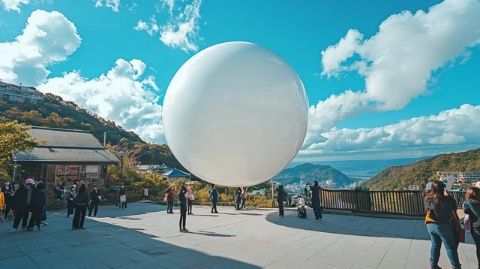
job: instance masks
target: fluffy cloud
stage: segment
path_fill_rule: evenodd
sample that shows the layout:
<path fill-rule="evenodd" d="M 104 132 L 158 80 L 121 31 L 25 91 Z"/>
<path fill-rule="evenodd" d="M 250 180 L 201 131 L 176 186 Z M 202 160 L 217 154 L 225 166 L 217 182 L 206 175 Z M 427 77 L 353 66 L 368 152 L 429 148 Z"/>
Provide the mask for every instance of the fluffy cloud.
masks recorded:
<path fill-rule="evenodd" d="M 95 7 L 102 7 L 104 6 L 110 8 L 115 12 L 119 12 L 120 0 L 95 0 Z"/>
<path fill-rule="evenodd" d="M 141 20 L 139 20 L 134 28 L 134 30 L 139 31 L 145 31 L 151 36 L 159 32 L 160 29 L 155 18 L 155 16 L 152 16 L 148 22 Z"/>
<path fill-rule="evenodd" d="M 31 1 L 29 0 L 0 0 L 2 3 L 5 10 L 9 11 L 13 11 L 20 12 L 20 7 L 22 4 L 25 5 L 29 3 Z"/>
<path fill-rule="evenodd" d="M 30 16 L 24 29 L 22 34 L 16 37 L 14 41 L 10 42 L 0 43 L 0 79 L 9 82 L 35 86 L 44 81 L 49 73 L 46 67 L 50 64 L 64 60 L 78 48 L 81 42 L 81 39 L 74 24 L 67 19 L 63 14 L 55 11 L 49 12 L 41 10 L 35 10 Z"/>
<path fill-rule="evenodd" d="M 159 33 L 160 37 L 160 41 L 169 47 L 178 48 L 186 52 L 199 50 L 196 41 L 199 29 L 199 25 L 201 0 L 194 0 L 190 3 L 183 6 L 179 5 L 176 5 L 174 0 L 164 0 L 162 6 L 168 8 L 170 16 L 166 23 L 162 25 L 157 24 L 155 17 L 151 17 L 149 22 L 139 20 L 134 28 L 136 31 L 146 31 L 149 35 L 153 35 Z"/>
<path fill-rule="evenodd" d="M 447 0 L 432 7 L 426 12 L 421 10 L 414 13 L 407 11 L 392 15 L 382 22 L 377 33 L 366 41 L 359 31 L 352 29 L 336 44 L 327 48 L 322 53 L 323 74 L 327 76 L 337 76 L 346 71 L 356 71 L 365 78 L 365 89 L 357 92 L 348 91 L 338 95 L 332 95 L 327 99 L 318 103 L 311 111 L 309 137 L 304 146 L 308 148 L 323 140 L 320 135 L 334 126 L 335 122 L 365 110 L 371 110 L 384 111 L 401 109 L 419 95 L 425 93 L 433 72 L 465 55 L 468 48 L 479 44 L 480 38 L 480 2 L 476 0 Z"/>
<path fill-rule="evenodd" d="M 317 143 L 308 149 L 301 152 L 301 156 L 311 156 L 317 154 L 323 156 L 330 156 L 352 155 L 363 153 L 371 154 L 376 152 L 380 153 L 391 152 L 400 152 L 411 151 L 418 156 L 433 154 L 443 150 L 467 148 L 472 145 L 478 147 L 480 144 L 480 120 L 480 106 L 474 106 L 469 104 L 465 104 L 457 108 L 443 111 L 436 115 L 417 117 L 402 121 L 397 123 L 375 128 L 345 129 L 332 129 L 322 134 L 325 138 L 323 142 Z"/>
<path fill-rule="evenodd" d="M 147 141 L 160 143 L 164 142 L 162 122 L 162 106 L 157 103 L 158 89 L 154 81 L 154 77 L 145 75 L 146 64 L 138 59 L 127 61 L 123 59 L 118 59 L 112 69 L 96 78 L 88 79 L 81 76 L 80 72 L 76 71 L 65 74 L 61 77 L 50 78 L 43 84 L 37 87 L 40 91 L 47 92 L 59 95 L 67 100 L 72 101 L 104 118 L 115 122 L 124 128 L 135 132 Z"/>

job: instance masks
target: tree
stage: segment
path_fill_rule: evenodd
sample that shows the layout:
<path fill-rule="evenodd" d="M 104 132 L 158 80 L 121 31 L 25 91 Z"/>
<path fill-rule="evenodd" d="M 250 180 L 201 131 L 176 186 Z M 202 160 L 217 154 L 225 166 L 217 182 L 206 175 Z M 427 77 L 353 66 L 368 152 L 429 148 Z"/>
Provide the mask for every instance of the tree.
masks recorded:
<path fill-rule="evenodd" d="M 0 177 L 4 180 L 8 179 L 9 175 L 8 171 L 10 171 L 12 167 L 13 163 L 12 158 L 13 153 L 17 151 L 29 151 L 37 144 L 30 135 L 28 131 L 29 131 L 30 127 L 20 124 L 15 121 L 0 121 Z"/>

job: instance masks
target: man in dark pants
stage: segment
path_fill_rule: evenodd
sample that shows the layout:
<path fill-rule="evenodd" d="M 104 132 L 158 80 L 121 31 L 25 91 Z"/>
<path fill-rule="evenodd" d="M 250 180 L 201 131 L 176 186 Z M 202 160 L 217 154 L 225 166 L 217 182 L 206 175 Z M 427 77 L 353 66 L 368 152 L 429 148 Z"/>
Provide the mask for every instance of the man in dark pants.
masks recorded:
<path fill-rule="evenodd" d="M 283 185 L 280 185 L 277 189 L 277 199 L 279 210 L 279 216 L 282 217 L 284 216 L 284 207 L 283 203 L 285 199 L 285 192 L 283 188 Z"/>
<path fill-rule="evenodd" d="M 216 189 L 214 184 L 212 184 L 212 186 L 210 190 L 210 197 L 212 204 L 211 214 L 212 213 L 218 213 L 217 208 L 218 197 L 218 193 Z"/>
<path fill-rule="evenodd" d="M 13 230 L 11 231 L 16 231 L 18 227 L 21 220 L 23 220 L 23 217 L 27 208 L 27 190 L 25 186 L 26 185 L 21 184 L 18 188 L 17 186 L 13 199 L 12 204 L 12 209 L 15 211 L 14 215 Z M 25 224 L 23 222 L 22 225 L 27 225 L 26 221 Z"/>
<path fill-rule="evenodd" d="M 189 231 L 185 228 L 186 224 L 187 206 L 187 200 L 186 196 L 187 190 L 185 186 L 182 186 L 178 195 L 180 211 L 180 213 L 179 228 L 180 232 L 187 232 Z"/>
<path fill-rule="evenodd" d="M 319 194 L 320 188 L 317 181 L 316 182 L 315 180 L 313 185 L 310 185 L 311 195 L 311 200 L 312 206 L 316 220 L 318 220 L 322 219 L 322 217 L 320 205 L 320 198 Z"/>
<path fill-rule="evenodd" d="M 43 182 L 39 182 L 36 187 L 32 192 L 31 198 L 30 209 L 32 213 L 28 226 L 27 230 L 32 231 L 34 226 L 36 226 L 38 231 L 40 231 L 40 227 L 42 215 L 44 209 L 46 205 L 46 195 L 44 191 L 46 186 Z"/>
<path fill-rule="evenodd" d="M 92 191 L 90 193 L 90 202 L 88 210 L 88 216 L 91 217 L 93 210 L 93 216 L 96 217 L 97 215 L 98 210 L 98 206 L 100 202 L 100 197 L 97 186 L 94 186 Z"/>
<path fill-rule="evenodd" d="M 13 186 L 9 183 L 11 182 L 6 182 L 5 186 L 2 189 L 3 194 L 4 192 L 5 202 L 5 207 L 4 214 L 4 218 L 7 219 L 9 211 L 10 211 L 12 207 L 14 191 Z"/>

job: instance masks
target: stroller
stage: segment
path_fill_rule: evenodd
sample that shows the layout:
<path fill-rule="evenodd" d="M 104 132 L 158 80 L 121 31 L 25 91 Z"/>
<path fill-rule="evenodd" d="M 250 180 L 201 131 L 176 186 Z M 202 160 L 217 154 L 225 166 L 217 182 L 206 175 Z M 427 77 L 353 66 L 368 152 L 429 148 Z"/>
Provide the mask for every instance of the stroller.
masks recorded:
<path fill-rule="evenodd" d="M 297 214 L 299 218 L 306 218 L 307 216 L 307 212 L 305 206 L 305 198 L 301 196 L 298 196 L 296 202 L 298 206 L 297 210 Z"/>

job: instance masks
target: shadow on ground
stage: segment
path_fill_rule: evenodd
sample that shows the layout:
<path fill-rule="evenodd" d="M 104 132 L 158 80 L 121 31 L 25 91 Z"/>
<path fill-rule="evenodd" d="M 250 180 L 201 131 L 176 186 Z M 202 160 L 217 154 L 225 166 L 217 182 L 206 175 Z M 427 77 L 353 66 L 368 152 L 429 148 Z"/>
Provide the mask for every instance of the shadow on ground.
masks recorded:
<path fill-rule="evenodd" d="M 423 240 L 430 240 L 425 227 L 423 220 L 407 219 L 397 219 L 383 218 L 365 217 L 350 215 L 324 214 L 321 222 L 315 220 L 312 209 L 307 209 L 307 219 L 302 219 L 297 217 L 296 209 L 285 209 L 285 217 L 279 217 L 277 212 L 268 214 L 265 219 L 272 223 L 283 226 L 293 228 L 328 233 L 360 236 L 379 237 L 401 238 Z M 466 234 L 467 244 L 473 244 L 469 234 Z"/>
<path fill-rule="evenodd" d="M 254 265 L 218 256 L 211 256 L 196 250 L 189 249 L 166 243 L 151 235 L 139 232 L 143 229 L 131 229 L 97 221 L 87 220 L 86 230 L 71 231 L 71 218 L 66 218 L 61 211 L 54 214 L 49 214 L 48 219 L 49 225 L 40 232 L 9 232 L 12 223 L 7 221 L 0 225 L 0 237 L 2 242 L 10 242 L 6 244 L 0 244 L 0 268 L 20 268 L 24 269 L 33 268 L 160 268 L 241 268 L 252 269 L 260 267 Z M 126 210 L 110 207 L 101 207 L 99 213 L 99 217 L 112 217 L 136 219 L 135 215 L 162 210 L 158 205 L 146 206 L 133 205 Z M 195 234 L 209 236 L 228 237 L 232 235 L 227 235 L 201 231 Z"/>

